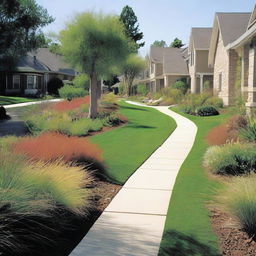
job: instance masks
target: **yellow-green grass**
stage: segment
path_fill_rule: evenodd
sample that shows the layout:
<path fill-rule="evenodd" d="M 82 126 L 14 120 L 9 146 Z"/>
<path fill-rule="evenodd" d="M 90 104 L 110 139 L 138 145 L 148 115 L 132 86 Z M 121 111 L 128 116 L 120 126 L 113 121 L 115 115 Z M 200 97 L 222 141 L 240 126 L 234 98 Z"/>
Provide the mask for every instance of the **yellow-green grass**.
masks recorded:
<path fill-rule="evenodd" d="M 37 101 L 42 99 L 34 98 L 21 97 L 5 96 L 0 96 L 0 105 L 8 105 L 22 103 L 32 102 Z"/>
<path fill-rule="evenodd" d="M 165 225 L 164 234 L 161 244 L 159 256 L 183 256 L 187 255 L 192 256 L 212 256 L 219 255 L 219 249 L 216 235 L 213 233 L 210 221 L 209 212 L 206 205 L 208 200 L 212 199 L 215 192 L 220 186 L 218 182 L 210 178 L 202 166 L 203 158 L 208 146 L 205 138 L 208 132 L 214 127 L 228 119 L 232 115 L 228 112 L 219 116 L 203 117 L 194 116 L 180 113 L 177 109 L 173 109 L 195 123 L 198 127 L 198 131 L 193 148 L 181 168 L 176 181 L 172 194 Z"/>
<path fill-rule="evenodd" d="M 154 109 L 146 107 L 141 107 L 121 102 L 120 105 L 120 113 L 128 118 L 128 123 L 123 126 L 101 134 L 92 137 L 92 141 L 97 144 L 104 152 L 104 157 L 107 167 L 107 173 L 112 180 L 118 183 L 123 184 L 136 169 L 159 147 L 174 130 L 176 128 L 176 124 L 174 120 Z"/>

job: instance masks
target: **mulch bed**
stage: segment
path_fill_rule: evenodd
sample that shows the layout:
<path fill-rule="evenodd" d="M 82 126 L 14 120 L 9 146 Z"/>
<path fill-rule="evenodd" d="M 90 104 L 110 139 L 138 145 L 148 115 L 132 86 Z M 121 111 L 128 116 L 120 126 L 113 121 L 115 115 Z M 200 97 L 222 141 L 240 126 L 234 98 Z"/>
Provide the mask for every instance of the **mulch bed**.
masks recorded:
<path fill-rule="evenodd" d="M 219 239 L 220 248 L 221 248 L 222 255 L 229 256 L 256 256 L 256 242 L 240 229 L 236 223 L 236 220 L 228 214 L 221 211 L 217 209 L 213 209 L 211 212 L 211 220 L 214 232 L 216 233 Z"/>

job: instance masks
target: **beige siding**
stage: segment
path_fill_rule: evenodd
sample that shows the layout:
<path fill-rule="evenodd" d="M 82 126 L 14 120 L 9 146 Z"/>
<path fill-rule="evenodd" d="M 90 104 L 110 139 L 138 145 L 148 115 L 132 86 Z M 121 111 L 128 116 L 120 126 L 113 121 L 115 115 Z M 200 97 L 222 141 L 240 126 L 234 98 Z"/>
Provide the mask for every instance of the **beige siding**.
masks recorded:
<path fill-rule="evenodd" d="M 208 67 L 208 57 L 209 51 L 207 50 L 200 50 L 196 51 L 196 72 L 203 73 L 213 73 L 213 69 Z"/>
<path fill-rule="evenodd" d="M 188 78 L 188 76 L 182 76 L 172 75 L 168 75 L 167 78 L 167 86 L 172 86 L 176 81 L 181 79 L 184 78 Z"/>
<path fill-rule="evenodd" d="M 163 74 L 163 64 L 157 63 L 156 66 L 155 72 L 155 76 L 158 76 Z"/>

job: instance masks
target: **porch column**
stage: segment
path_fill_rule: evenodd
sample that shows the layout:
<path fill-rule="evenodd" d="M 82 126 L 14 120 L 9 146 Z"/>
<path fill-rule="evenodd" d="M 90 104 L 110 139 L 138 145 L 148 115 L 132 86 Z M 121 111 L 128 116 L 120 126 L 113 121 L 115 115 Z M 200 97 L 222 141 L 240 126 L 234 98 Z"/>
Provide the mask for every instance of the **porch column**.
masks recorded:
<path fill-rule="evenodd" d="M 204 75 L 202 74 L 200 74 L 200 93 L 204 92 L 203 91 L 203 79 Z"/>
<path fill-rule="evenodd" d="M 191 93 L 195 94 L 196 92 L 196 76 L 191 76 Z"/>
<path fill-rule="evenodd" d="M 168 87 L 168 76 L 164 76 L 164 87 Z"/>
<path fill-rule="evenodd" d="M 247 113 L 250 115 L 252 111 L 252 108 L 256 107 L 256 40 L 254 39 L 253 39 L 249 52 L 249 61 L 248 80 L 248 98 L 246 104 L 247 109 Z"/>

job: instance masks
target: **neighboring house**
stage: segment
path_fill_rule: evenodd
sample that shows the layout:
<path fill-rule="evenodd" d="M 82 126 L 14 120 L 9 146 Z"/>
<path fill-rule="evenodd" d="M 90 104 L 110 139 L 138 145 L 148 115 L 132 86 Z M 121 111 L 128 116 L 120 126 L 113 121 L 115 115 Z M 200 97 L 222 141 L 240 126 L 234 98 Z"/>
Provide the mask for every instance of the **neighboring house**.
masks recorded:
<path fill-rule="evenodd" d="M 249 113 L 251 112 L 251 109 L 256 107 L 256 5 L 251 15 L 248 23 L 246 29 L 245 33 L 244 33 L 233 42 L 227 45 L 227 51 L 234 51 L 234 49 L 241 59 L 241 90 L 245 96 L 246 102 L 246 106 Z"/>
<path fill-rule="evenodd" d="M 236 73 L 239 57 L 237 52 L 233 49 L 228 46 L 242 35 L 246 32 L 251 15 L 251 13 L 216 13 L 215 17 L 214 22 L 210 44 L 209 55 L 209 66 L 214 69 L 214 84 L 213 86 L 214 94 L 222 98 L 225 105 L 229 105 L 233 103 L 235 98 L 236 78 Z"/>
<path fill-rule="evenodd" d="M 149 68 L 148 77 L 140 81 L 146 84 L 151 92 L 155 92 L 165 87 L 169 86 L 173 84 L 179 80 L 183 80 L 188 81 L 189 77 L 187 64 L 185 59 L 187 54 L 185 49 L 174 48 L 168 47 L 157 47 L 151 46 L 149 58 Z"/>
<path fill-rule="evenodd" d="M 61 56 L 50 52 L 48 48 L 41 48 L 36 51 L 29 53 L 27 56 L 20 59 L 18 61 L 15 68 L 9 69 L 4 68 L 6 67 L 0 67 L 0 95 L 16 95 L 20 96 L 23 95 L 38 96 L 42 95 L 46 93 L 53 88 L 59 87 L 63 86 L 63 80 L 71 80 L 75 77 L 76 73 L 73 69 L 70 69 Z"/>
<path fill-rule="evenodd" d="M 213 86 L 213 68 L 208 68 L 208 59 L 210 43 L 211 36 L 212 32 L 212 28 L 192 28 L 190 38 L 188 50 L 189 72 L 190 77 L 191 81 L 191 93 L 201 93 L 204 89 L 204 85 L 208 84 L 210 90 Z"/>

